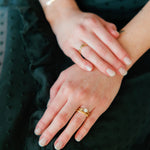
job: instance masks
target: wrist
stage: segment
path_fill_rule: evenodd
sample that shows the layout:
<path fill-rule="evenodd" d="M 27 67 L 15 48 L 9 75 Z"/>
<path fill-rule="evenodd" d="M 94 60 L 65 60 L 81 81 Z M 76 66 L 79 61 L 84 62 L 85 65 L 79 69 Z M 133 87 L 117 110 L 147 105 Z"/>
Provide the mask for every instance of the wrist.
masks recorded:
<path fill-rule="evenodd" d="M 53 27 L 57 24 L 59 24 L 59 23 L 67 18 L 69 18 L 69 16 L 73 13 L 77 11 L 80 11 L 79 8 L 76 3 L 75 0 L 57 0 L 53 1 L 50 5 L 45 6 L 40 2 L 44 11 L 46 18 L 50 25 Z"/>

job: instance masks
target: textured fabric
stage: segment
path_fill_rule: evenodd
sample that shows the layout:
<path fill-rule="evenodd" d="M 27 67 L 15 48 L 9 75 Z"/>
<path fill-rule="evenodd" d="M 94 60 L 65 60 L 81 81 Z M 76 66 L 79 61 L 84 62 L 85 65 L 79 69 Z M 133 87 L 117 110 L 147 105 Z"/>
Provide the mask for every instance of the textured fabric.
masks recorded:
<path fill-rule="evenodd" d="M 0 10 L 5 10 L 5 13 L 8 13 L 7 28 L 7 36 L 6 41 L 5 54 L 2 71 L 0 78 L 0 150 L 54 150 L 53 144 L 59 134 L 55 136 L 48 146 L 44 148 L 40 148 L 38 145 L 38 137 L 35 136 L 33 132 L 36 124 L 45 110 L 47 102 L 49 98 L 49 90 L 50 88 L 57 78 L 60 72 L 72 64 L 71 60 L 62 53 L 58 45 L 55 37 L 49 25 L 44 18 L 44 15 L 37 1 L 29 1 L 29 2 L 21 0 L 0 0 Z M 150 112 L 150 91 L 150 54 L 148 51 L 132 68 L 124 80 L 119 93 L 108 110 L 101 116 L 92 128 L 87 136 L 79 143 L 75 142 L 73 137 L 64 149 L 65 150 L 129 150 L 150 150 L 150 146 L 149 142 L 150 138 L 150 118 L 149 120 Z M 95 13 L 116 24 L 119 30 L 142 8 L 146 1 L 142 0 L 92 0 L 78 0 L 78 3 L 81 9 Z M 116 9 L 124 5 L 124 11 Z M 109 13 L 111 9 L 113 13 Z"/>

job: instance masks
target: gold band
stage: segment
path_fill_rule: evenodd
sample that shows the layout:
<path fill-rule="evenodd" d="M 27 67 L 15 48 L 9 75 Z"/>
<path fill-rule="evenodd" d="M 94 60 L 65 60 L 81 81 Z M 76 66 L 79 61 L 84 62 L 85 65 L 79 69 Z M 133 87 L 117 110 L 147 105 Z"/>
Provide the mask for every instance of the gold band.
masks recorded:
<path fill-rule="evenodd" d="M 87 116 L 85 117 L 88 117 L 90 113 L 89 113 L 88 109 L 80 107 L 80 108 L 77 109 L 77 112 L 83 113 L 83 114 Z"/>
<path fill-rule="evenodd" d="M 79 49 L 80 50 L 78 50 L 81 55 L 81 51 L 83 47 L 87 46 L 87 44 L 82 44 Z"/>

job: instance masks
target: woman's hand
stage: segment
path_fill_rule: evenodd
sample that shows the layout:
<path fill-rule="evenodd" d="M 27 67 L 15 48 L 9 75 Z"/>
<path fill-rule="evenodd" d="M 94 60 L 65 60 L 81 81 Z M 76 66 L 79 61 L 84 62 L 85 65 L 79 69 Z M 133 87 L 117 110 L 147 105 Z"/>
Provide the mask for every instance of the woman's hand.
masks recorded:
<path fill-rule="evenodd" d="M 80 69 L 77 65 L 73 65 L 73 66 L 64 71 L 59 77 L 51 89 L 50 94 L 50 100 L 48 103 L 47 108 L 44 114 L 41 119 L 38 123 L 35 130 L 35 135 L 41 135 L 39 142 L 40 146 L 44 146 L 48 144 L 60 129 L 61 129 L 68 123 L 67 127 L 64 130 L 55 142 L 56 149 L 62 149 L 77 130 L 77 132 L 75 135 L 75 139 L 80 142 L 84 138 L 98 118 L 106 111 L 114 99 L 117 94 L 121 84 L 122 76 L 117 75 L 112 78 L 106 76 L 95 69 L 90 73 Z M 90 114 L 88 117 L 83 113 L 76 111 L 80 107 L 89 109 Z"/>
<path fill-rule="evenodd" d="M 60 16 L 55 23 L 51 23 L 52 28 L 57 38 L 60 47 L 66 55 L 72 59 L 75 63 L 83 69 L 89 71 L 93 70 L 93 65 L 97 67 L 98 70 L 109 76 L 113 76 L 117 73 L 121 74 L 123 76 L 127 74 L 126 67 L 125 65 L 130 65 L 131 61 L 127 53 L 122 47 L 117 40 L 119 33 L 118 33 L 115 25 L 104 20 L 98 16 L 94 14 L 90 13 L 86 13 L 76 9 L 72 11 L 70 9 L 69 12 L 64 14 L 63 17 Z M 47 18 L 49 18 L 48 16 L 47 14 Z"/>

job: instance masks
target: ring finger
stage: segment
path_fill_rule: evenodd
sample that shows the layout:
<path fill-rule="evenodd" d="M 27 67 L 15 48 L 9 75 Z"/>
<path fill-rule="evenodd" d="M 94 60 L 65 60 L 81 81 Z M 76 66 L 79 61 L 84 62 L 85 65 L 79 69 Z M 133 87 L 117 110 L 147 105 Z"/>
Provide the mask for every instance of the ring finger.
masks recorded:
<path fill-rule="evenodd" d="M 82 125 L 86 119 L 87 117 L 85 114 L 77 111 L 74 115 L 70 121 L 68 125 L 62 133 L 58 138 L 55 143 L 55 145 L 54 143 L 56 149 L 61 149 L 67 144 L 70 139 L 74 134 Z"/>
<path fill-rule="evenodd" d="M 100 71 L 109 76 L 114 76 L 116 73 L 112 66 L 105 62 L 101 57 L 97 55 L 93 49 L 88 46 L 85 46 L 85 48 L 84 46 L 80 52 L 82 56 L 83 56 L 88 60 L 94 64 Z"/>

